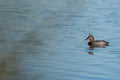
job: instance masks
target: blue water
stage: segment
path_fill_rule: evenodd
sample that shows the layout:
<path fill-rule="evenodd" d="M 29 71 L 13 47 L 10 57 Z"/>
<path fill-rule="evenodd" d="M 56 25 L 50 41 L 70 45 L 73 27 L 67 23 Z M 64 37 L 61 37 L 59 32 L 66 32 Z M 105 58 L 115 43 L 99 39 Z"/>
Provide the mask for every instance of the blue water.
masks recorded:
<path fill-rule="evenodd" d="M 0 80 L 120 80 L 120 47 L 119 43 L 120 39 L 120 1 L 118 0 L 12 0 L 14 1 L 6 0 L 0 0 Z M 95 37 L 95 39 L 102 39 L 110 42 L 109 46 L 102 48 L 95 48 L 92 50 L 90 50 L 85 39 L 89 34 L 93 34 Z"/>

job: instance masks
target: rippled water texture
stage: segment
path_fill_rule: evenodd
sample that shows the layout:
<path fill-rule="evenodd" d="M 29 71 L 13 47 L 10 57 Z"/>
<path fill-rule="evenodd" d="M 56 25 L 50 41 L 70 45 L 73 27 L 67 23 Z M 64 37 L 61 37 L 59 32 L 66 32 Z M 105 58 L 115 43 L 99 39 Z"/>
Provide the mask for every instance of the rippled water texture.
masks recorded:
<path fill-rule="evenodd" d="M 119 43 L 120 39 L 120 0 L 11 0 L 0 0 L 0 80 L 120 80 L 120 47 Z M 97 48 L 90 50 L 88 44 L 87 46 L 87 41 L 83 40 L 90 34 L 93 34 L 95 37 L 95 39 L 102 39 L 111 43 L 105 48 Z"/>

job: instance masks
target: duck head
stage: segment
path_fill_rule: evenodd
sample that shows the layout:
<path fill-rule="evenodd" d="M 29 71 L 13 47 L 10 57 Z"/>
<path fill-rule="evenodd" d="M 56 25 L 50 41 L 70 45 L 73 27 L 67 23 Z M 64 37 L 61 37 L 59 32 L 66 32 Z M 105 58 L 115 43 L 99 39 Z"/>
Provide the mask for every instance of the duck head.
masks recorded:
<path fill-rule="evenodd" d="M 94 36 L 93 35 L 89 35 L 85 40 L 89 40 L 89 42 L 94 42 Z"/>

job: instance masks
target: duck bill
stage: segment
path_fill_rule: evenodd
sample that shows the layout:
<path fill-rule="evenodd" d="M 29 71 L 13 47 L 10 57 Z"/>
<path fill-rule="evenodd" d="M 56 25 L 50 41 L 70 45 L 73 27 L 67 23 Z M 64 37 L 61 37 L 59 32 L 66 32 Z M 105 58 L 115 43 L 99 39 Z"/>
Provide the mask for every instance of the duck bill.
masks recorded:
<path fill-rule="evenodd" d="M 88 40 L 88 36 L 87 38 L 84 40 Z"/>

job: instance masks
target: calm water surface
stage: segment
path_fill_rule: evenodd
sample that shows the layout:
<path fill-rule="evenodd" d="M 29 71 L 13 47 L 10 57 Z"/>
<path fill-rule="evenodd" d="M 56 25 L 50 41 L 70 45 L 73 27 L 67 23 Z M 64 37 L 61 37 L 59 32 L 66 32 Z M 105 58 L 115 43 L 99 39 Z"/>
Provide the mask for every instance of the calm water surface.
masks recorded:
<path fill-rule="evenodd" d="M 0 80 L 120 80 L 120 47 L 119 43 L 120 39 L 120 0 L 12 0 L 14 1 L 6 0 L 0 0 Z M 110 42 L 110 45 L 105 48 L 96 48 L 93 50 L 89 50 L 89 46 L 87 45 L 87 41 L 83 40 L 90 34 L 93 34 L 96 39 L 102 39 Z"/>

